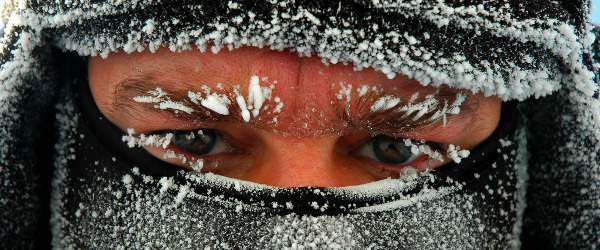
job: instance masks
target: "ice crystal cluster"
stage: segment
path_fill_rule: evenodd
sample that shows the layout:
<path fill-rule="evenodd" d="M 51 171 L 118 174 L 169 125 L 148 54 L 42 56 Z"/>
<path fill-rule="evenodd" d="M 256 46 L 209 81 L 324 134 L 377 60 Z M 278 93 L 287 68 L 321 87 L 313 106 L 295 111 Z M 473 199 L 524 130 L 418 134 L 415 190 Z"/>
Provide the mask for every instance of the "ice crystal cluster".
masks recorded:
<path fill-rule="evenodd" d="M 230 115 L 230 106 L 234 99 L 240 110 L 238 113 L 245 122 L 249 122 L 251 117 L 250 114 L 255 118 L 259 115 L 261 110 L 266 111 L 270 105 L 264 105 L 267 100 L 270 101 L 273 89 L 276 86 L 272 84 L 267 87 L 261 87 L 259 77 L 255 75 L 250 78 L 247 97 L 240 94 L 240 85 L 235 85 L 232 93 L 220 93 L 212 92 L 211 88 L 205 85 L 200 86 L 205 92 L 200 92 L 188 91 L 188 99 L 184 102 L 176 101 L 172 101 L 168 94 L 160 88 L 148 92 L 149 96 L 136 96 L 132 99 L 139 103 L 155 103 L 154 108 L 165 109 L 169 109 L 184 112 L 188 114 L 198 111 L 188 105 L 191 104 L 201 105 L 206 108 L 221 115 Z M 276 105 L 274 109 L 268 111 L 268 114 L 280 113 L 281 109 L 284 104 L 281 102 L 279 97 L 274 97 Z M 263 81 L 268 81 L 268 77 L 264 77 Z"/>

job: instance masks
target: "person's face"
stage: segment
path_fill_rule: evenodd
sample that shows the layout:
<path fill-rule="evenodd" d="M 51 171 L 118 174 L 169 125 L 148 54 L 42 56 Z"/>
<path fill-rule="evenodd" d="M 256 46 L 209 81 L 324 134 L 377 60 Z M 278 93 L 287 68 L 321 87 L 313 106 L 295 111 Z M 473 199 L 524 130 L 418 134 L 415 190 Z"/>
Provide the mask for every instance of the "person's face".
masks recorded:
<path fill-rule="evenodd" d="M 451 161 L 446 152 L 451 144 L 464 149 L 472 149 L 492 133 L 499 121 L 501 101 L 497 98 L 464 92 L 467 100 L 460 102 L 462 91 L 424 86 L 406 76 L 396 76 L 392 79 L 369 68 L 355 71 L 351 65 L 336 64 L 324 65 L 318 57 L 299 57 L 292 53 L 246 47 L 230 51 L 200 53 L 196 50 L 177 53 L 164 49 L 153 52 L 110 54 L 106 59 L 91 57 L 89 63 L 89 82 L 95 101 L 103 114 L 124 131 L 132 127 L 136 135 L 159 133 L 175 135 L 170 144 L 163 146 L 145 146 L 146 150 L 156 157 L 191 170 L 191 159 L 203 161 L 202 172 L 210 172 L 238 179 L 276 186 L 344 186 L 361 184 L 399 175 L 408 166 L 424 172 L 428 167 L 435 168 Z M 437 159 L 411 150 L 405 143 L 404 138 L 413 140 L 413 144 L 422 143 L 445 157 Z M 452 105 L 461 108 L 457 115 Z M 165 157 L 178 155 L 183 157 Z"/>

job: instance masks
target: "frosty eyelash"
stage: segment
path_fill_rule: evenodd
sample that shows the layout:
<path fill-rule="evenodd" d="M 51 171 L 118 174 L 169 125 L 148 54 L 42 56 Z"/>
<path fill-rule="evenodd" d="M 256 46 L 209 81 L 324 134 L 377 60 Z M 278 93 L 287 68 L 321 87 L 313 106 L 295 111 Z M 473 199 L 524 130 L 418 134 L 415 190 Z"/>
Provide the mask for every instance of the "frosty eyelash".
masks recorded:
<path fill-rule="evenodd" d="M 134 137 L 135 131 L 133 128 L 127 128 L 127 135 L 122 136 L 122 141 L 127 143 L 130 148 L 137 147 L 151 146 L 160 147 L 166 149 L 170 142 L 173 136 L 173 133 L 159 134 L 152 134 L 148 135 L 142 134 Z"/>
<path fill-rule="evenodd" d="M 410 147 L 411 153 L 415 154 L 420 154 L 420 153 L 428 155 L 430 159 L 438 160 L 439 161 L 443 161 L 443 155 L 438 151 L 443 149 L 439 149 L 435 146 L 438 146 L 427 142 L 423 140 L 421 141 L 417 141 L 409 139 L 403 139 L 404 145 Z"/>
<path fill-rule="evenodd" d="M 180 160 L 182 164 L 186 164 L 187 161 L 189 163 L 188 164 L 193 170 L 200 173 L 204 165 L 204 160 L 201 158 L 196 159 L 192 157 L 188 160 L 186 156 L 185 155 L 181 153 L 177 153 L 170 149 L 167 149 L 163 154 L 163 159 L 178 159 Z"/>
<path fill-rule="evenodd" d="M 405 145 L 410 147 L 413 154 L 422 153 L 428 155 L 430 159 L 441 161 L 445 160 L 444 159 L 444 155 L 452 160 L 457 163 L 461 163 L 461 160 L 469 156 L 470 150 L 462 149 L 458 146 L 451 144 L 446 145 L 447 149 L 442 148 L 441 145 L 432 143 L 427 141 L 423 140 L 418 141 L 410 139 L 404 139 L 403 141 Z"/>
<path fill-rule="evenodd" d="M 170 132 L 159 133 L 153 134 L 148 135 L 142 134 L 135 136 L 135 132 L 133 128 L 128 128 L 127 131 L 128 134 L 123 136 L 122 141 L 126 143 L 131 148 L 136 147 L 153 146 L 157 147 L 161 147 L 166 150 L 163 154 L 163 159 L 179 159 L 182 164 L 187 164 L 195 171 L 200 172 L 204 164 L 204 162 L 202 158 L 195 159 L 194 157 L 187 158 L 183 153 L 177 153 L 171 149 L 167 149 L 174 135 Z"/>

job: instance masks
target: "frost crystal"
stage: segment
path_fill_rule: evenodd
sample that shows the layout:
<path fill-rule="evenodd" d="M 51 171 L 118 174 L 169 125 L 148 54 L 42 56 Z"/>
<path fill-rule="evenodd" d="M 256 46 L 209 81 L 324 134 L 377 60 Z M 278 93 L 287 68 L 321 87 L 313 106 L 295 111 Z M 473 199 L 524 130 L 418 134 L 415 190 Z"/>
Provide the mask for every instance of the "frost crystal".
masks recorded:
<path fill-rule="evenodd" d="M 379 98 L 371 107 L 371 111 L 375 112 L 380 111 L 384 111 L 390 109 L 394 107 L 400 102 L 400 98 L 396 98 L 391 96 L 386 96 Z"/>
<path fill-rule="evenodd" d="M 456 146 L 452 144 L 450 144 L 449 146 L 448 144 L 447 155 L 447 156 L 457 163 L 460 163 L 462 159 L 468 157 L 470 153 L 470 151 L 465 149 L 461 150 L 459 146 Z"/>
<path fill-rule="evenodd" d="M 251 106 L 252 104 L 254 108 L 251 114 L 255 117 L 257 117 L 264 101 L 264 98 L 259 84 L 259 80 L 258 76 L 252 76 L 250 80 L 250 84 L 248 88 L 249 90 L 248 101 Z"/>
<path fill-rule="evenodd" d="M 156 90 L 147 92 L 152 96 L 137 96 L 132 99 L 135 101 L 141 103 L 157 103 L 159 104 L 154 106 L 157 108 L 164 109 L 172 109 L 181 111 L 185 112 L 189 114 L 193 112 L 194 110 L 180 102 L 173 102 L 161 88 L 156 88 Z"/>

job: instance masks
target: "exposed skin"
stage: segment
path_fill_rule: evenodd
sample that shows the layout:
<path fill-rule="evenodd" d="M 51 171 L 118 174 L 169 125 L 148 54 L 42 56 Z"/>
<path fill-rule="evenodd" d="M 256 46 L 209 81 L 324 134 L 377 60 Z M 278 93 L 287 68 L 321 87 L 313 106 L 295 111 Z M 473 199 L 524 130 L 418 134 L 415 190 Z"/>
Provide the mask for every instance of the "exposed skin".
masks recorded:
<path fill-rule="evenodd" d="M 289 52 L 245 47 L 231 51 L 201 53 L 197 50 L 175 53 L 164 48 L 154 53 L 146 52 L 128 54 L 122 52 L 109 55 L 106 59 L 91 57 L 89 63 L 89 81 L 94 98 L 102 113 L 112 122 L 122 129 L 134 128 L 136 133 L 150 133 L 163 130 L 179 129 L 184 130 L 206 128 L 218 129 L 229 144 L 236 149 L 235 153 L 222 153 L 204 157 L 206 165 L 203 170 L 243 180 L 275 186 L 287 187 L 302 186 L 345 186 L 363 184 L 391 176 L 390 172 L 399 172 L 400 167 L 389 166 L 372 159 L 350 154 L 379 132 L 347 129 L 332 131 L 332 124 L 323 121 L 336 116 L 332 101 L 341 88 L 339 83 L 352 84 L 355 88 L 367 84 L 406 100 L 419 91 L 422 97 L 437 90 L 433 87 L 424 87 L 414 80 L 401 75 L 389 80 L 383 73 L 368 69 L 354 71 L 352 66 L 340 64 L 326 66 L 318 57 L 299 57 Z M 139 74 L 149 75 L 167 91 L 202 91 L 201 86 L 206 84 L 216 91 L 218 82 L 227 88 L 239 84 L 241 93 L 246 96 L 250 78 L 255 75 L 268 77 L 268 82 L 261 81 L 261 87 L 276 82 L 272 95 L 280 98 L 284 105 L 275 122 L 268 116 L 253 117 L 249 123 L 242 122 L 238 124 L 209 121 L 183 121 L 170 115 L 161 115 L 136 112 L 136 106 L 147 105 L 130 100 L 130 110 L 115 106 L 115 102 L 122 93 L 118 89 L 123 80 Z M 422 139 L 442 145 L 453 144 L 465 149 L 471 149 L 480 143 L 492 133 L 499 121 L 501 101 L 495 97 L 485 97 L 480 94 L 466 93 L 478 105 L 468 113 L 449 117 L 446 126 L 442 126 L 441 121 L 432 126 L 398 134 L 403 138 Z M 428 165 L 435 168 L 449 161 L 421 160 L 412 163 L 417 169 L 424 170 Z M 145 147 L 149 152 L 159 158 L 163 155 L 163 148 Z M 239 110 L 231 110 L 229 116 L 239 116 Z M 357 91 L 353 88 L 352 99 L 357 100 Z M 272 100 L 265 103 L 274 107 L 276 103 Z M 178 164 L 177 160 L 169 159 L 171 163 Z M 354 112 L 351 104 L 348 112 Z"/>

